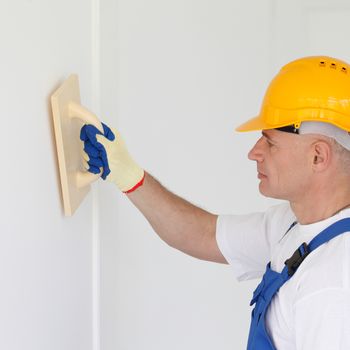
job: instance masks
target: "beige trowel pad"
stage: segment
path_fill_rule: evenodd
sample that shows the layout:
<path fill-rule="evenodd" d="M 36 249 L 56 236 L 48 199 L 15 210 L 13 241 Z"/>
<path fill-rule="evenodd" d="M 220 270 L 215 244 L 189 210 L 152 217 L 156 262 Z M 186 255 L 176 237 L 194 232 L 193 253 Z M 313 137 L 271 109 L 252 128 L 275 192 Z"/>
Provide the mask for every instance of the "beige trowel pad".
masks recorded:
<path fill-rule="evenodd" d="M 54 93 L 51 98 L 54 126 L 58 159 L 64 210 L 65 216 L 71 216 L 79 206 L 82 201 L 90 189 L 90 183 L 99 178 L 99 174 L 95 175 L 82 170 L 81 152 L 83 147 L 80 138 L 80 129 L 85 124 L 94 124 L 98 129 L 102 130 L 102 125 L 96 116 L 80 105 L 80 98 L 79 83 L 77 75 L 71 75 Z"/>

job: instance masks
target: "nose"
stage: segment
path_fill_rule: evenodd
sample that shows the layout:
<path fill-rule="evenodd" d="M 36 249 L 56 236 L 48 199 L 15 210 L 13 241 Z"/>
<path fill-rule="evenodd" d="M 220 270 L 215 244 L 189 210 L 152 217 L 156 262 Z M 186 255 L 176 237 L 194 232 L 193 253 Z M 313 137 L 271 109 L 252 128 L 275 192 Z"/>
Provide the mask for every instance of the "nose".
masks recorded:
<path fill-rule="evenodd" d="M 259 162 L 262 162 L 264 158 L 263 155 L 263 135 L 256 143 L 253 147 L 249 152 L 248 155 L 248 159 Z"/>

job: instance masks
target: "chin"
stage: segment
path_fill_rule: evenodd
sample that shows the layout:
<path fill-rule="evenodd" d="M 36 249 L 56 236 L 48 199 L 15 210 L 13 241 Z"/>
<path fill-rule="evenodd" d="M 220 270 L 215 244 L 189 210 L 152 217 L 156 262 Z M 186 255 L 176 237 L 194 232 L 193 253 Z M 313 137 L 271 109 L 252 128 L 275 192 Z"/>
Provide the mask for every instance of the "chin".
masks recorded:
<path fill-rule="evenodd" d="M 259 186 L 259 190 L 260 194 L 266 197 L 275 199 L 284 200 L 286 199 L 283 193 L 277 191 L 272 189 L 265 185 L 260 182 Z"/>

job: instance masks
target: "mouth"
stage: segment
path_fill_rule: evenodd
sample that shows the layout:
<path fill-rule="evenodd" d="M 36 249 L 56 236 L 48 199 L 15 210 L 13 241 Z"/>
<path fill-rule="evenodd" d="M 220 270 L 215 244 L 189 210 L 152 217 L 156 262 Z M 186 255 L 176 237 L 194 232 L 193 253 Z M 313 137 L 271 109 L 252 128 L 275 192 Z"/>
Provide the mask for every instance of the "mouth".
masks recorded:
<path fill-rule="evenodd" d="M 268 177 L 264 174 L 258 171 L 258 173 L 257 177 L 260 179 L 263 179 Z"/>

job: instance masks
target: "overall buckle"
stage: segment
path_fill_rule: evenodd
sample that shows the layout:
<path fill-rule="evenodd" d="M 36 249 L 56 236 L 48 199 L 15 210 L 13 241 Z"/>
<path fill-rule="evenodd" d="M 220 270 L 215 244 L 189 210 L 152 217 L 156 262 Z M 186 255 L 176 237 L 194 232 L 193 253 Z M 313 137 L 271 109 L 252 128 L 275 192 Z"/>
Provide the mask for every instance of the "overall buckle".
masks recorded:
<path fill-rule="evenodd" d="M 310 252 L 308 245 L 304 242 L 294 253 L 290 258 L 285 261 L 285 264 L 288 268 L 288 275 L 291 276 L 294 274 L 303 261 Z"/>

